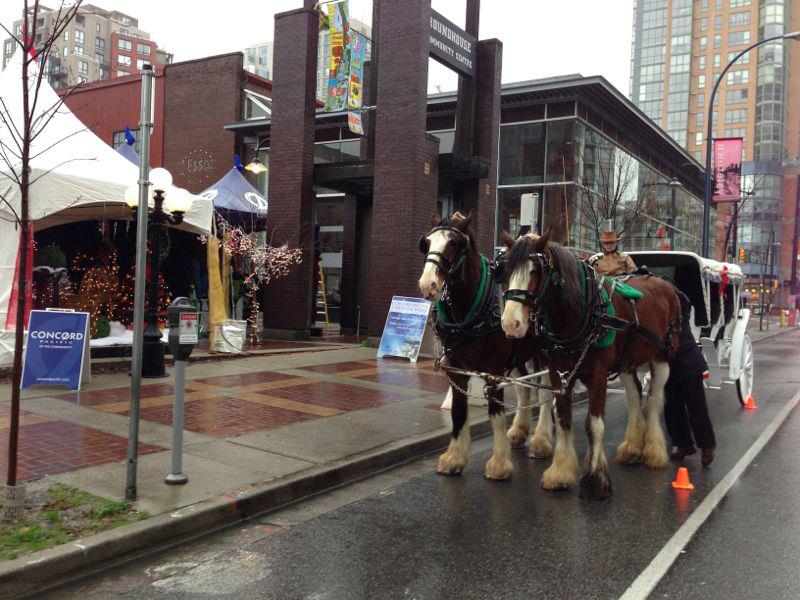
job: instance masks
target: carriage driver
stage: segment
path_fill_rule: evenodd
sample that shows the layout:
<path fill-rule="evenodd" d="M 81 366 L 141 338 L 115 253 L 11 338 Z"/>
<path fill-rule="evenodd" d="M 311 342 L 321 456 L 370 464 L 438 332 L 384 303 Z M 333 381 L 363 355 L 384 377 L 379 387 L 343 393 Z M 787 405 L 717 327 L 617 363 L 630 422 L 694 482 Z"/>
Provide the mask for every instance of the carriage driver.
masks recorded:
<path fill-rule="evenodd" d="M 616 231 L 612 229 L 602 232 L 599 240 L 603 251 L 593 256 L 588 260 L 588 264 L 594 268 L 601 275 L 614 276 L 635 271 L 637 267 L 633 260 L 626 253 L 618 251 L 618 242 L 622 239 L 618 237 Z"/>

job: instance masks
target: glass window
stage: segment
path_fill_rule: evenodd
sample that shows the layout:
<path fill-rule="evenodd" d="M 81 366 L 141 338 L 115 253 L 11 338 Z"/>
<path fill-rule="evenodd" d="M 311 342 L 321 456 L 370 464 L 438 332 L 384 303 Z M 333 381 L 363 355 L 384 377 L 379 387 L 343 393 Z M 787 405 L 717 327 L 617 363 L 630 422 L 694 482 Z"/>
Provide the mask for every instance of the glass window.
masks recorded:
<path fill-rule="evenodd" d="M 528 193 L 538 193 L 541 201 L 542 193 L 542 188 L 527 187 L 517 187 L 513 188 L 500 188 L 497 192 L 498 200 L 497 204 L 499 229 L 503 230 L 515 236 L 519 233 L 520 223 L 520 217 L 521 195 Z M 539 207 L 537 207 L 537 215 L 539 211 Z"/>
<path fill-rule="evenodd" d="M 129 73 L 125 71 L 121 70 L 117 70 L 117 76 L 124 76 L 129 75 Z"/>
<path fill-rule="evenodd" d="M 699 39 L 699 49 L 704 51 L 707 47 L 708 40 L 707 36 L 701 36 Z"/>
<path fill-rule="evenodd" d="M 505 125 L 500 128 L 499 159 L 499 185 L 507 185 L 527 183 L 542 183 L 544 178 L 544 132 L 545 128 L 543 123 L 519 124 Z"/>
<path fill-rule="evenodd" d="M 147 44 L 137 43 L 137 52 L 142 55 L 149 56 L 150 54 L 151 49 L 150 45 Z"/>
<path fill-rule="evenodd" d="M 95 55 L 95 60 L 101 63 L 103 63 L 105 62 L 105 58 L 103 53 L 96 52 Z"/>
<path fill-rule="evenodd" d="M 118 41 L 118 47 L 120 50 L 131 51 L 132 49 L 132 43 L 130 40 L 120 39 Z"/>
<path fill-rule="evenodd" d="M 695 118 L 695 126 L 698 127 L 702 127 L 704 120 L 704 114 L 702 113 L 696 113 Z"/>
<path fill-rule="evenodd" d="M 99 38 L 99 37 L 95 39 L 95 46 L 97 49 L 104 50 L 105 48 L 105 40 L 102 38 Z"/>
<path fill-rule="evenodd" d="M 78 71 L 80 75 L 84 75 L 84 76 L 88 74 L 88 63 L 85 61 L 81 60 L 79 61 L 78 62 Z"/>
<path fill-rule="evenodd" d="M 574 142 L 573 138 L 574 120 L 567 121 L 555 121 L 547 123 L 547 170 L 545 178 L 546 182 L 574 181 Z"/>
<path fill-rule="evenodd" d="M 4 46 L 4 53 L 5 55 L 9 55 L 13 53 L 15 44 L 15 40 L 11 39 L 5 41 Z"/>
<path fill-rule="evenodd" d="M 706 56 L 704 55 L 699 57 L 698 62 L 698 69 L 702 70 L 706 68 Z"/>
<path fill-rule="evenodd" d="M 738 70 L 736 71 L 730 71 L 727 73 L 726 80 L 727 85 L 733 85 L 744 84 L 748 83 L 749 79 L 749 70 Z"/>
<path fill-rule="evenodd" d="M 701 146 L 703 142 L 703 132 L 699 131 L 695 133 L 695 139 L 694 141 L 696 146 Z"/>
<path fill-rule="evenodd" d="M 720 54 L 714 54 L 713 57 L 713 67 L 718 69 L 721 65 L 721 58 Z"/>
<path fill-rule="evenodd" d="M 704 88 L 706 84 L 706 76 L 704 75 L 699 75 L 698 78 L 698 88 Z"/>
<path fill-rule="evenodd" d="M 700 19 L 699 27 L 700 31 L 706 31 L 708 28 L 708 19 L 704 17 Z"/>
<path fill-rule="evenodd" d="M 732 109 L 725 111 L 725 124 L 731 124 L 742 123 L 746 122 L 747 118 L 747 109 Z"/>
<path fill-rule="evenodd" d="M 740 7 L 749 6 L 751 2 L 749 1 L 751 0 L 730 0 L 729 6 L 732 8 L 736 8 Z"/>
<path fill-rule="evenodd" d="M 751 17 L 750 12 L 739 12 L 735 13 L 730 13 L 728 23 L 729 27 L 746 26 L 750 24 Z"/>
<path fill-rule="evenodd" d="M 132 63 L 131 58 L 130 56 L 122 55 L 118 55 L 117 60 L 117 64 L 123 66 L 130 67 Z"/>
<path fill-rule="evenodd" d="M 720 48 L 721 46 L 722 35 L 715 35 L 714 38 L 714 48 Z"/>
<path fill-rule="evenodd" d="M 84 42 L 85 37 L 84 32 L 80 30 L 76 30 L 74 35 L 75 41 L 76 43 L 83 44 Z"/>
<path fill-rule="evenodd" d="M 101 26 L 100 23 L 96 23 L 96 31 L 98 34 L 101 30 Z"/>
<path fill-rule="evenodd" d="M 718 30 L 722 28 L 722 16 L 718 14 L 715 18 L 714 22 L 715 30 Z"/>
<path fill-rule="evenodd" d="M 700 7 L 701 12 L 706 12 L 708 9 L 708 0 L 701 0 Z"/>
<path fill-rule="evenodd" d="M 742 65 L 749 64 L 749 59 L 750 53 L 746 53 L 737 60 L 735 64 L 737 65 Z M 738 53 L 738 51 L 728 52 L 727 59 L 729 63 L 733 59 Z"/>
<path fill-rule="evenodd" d="M 697 108 L 700 108 L 704 107 L 705 103 L 705 95 L 701 93 L 696 95 L 696 104 Z"/>
<path fill-rule="evenodd" d="M 69 32 L 68 30 L 64 30 L 64 39 L 65 41 L 69 41 Z"/>
<path fill-rule="evenodd" d="M 148 61 L 141 59 L 137 59 L 137 70 L 142 71 L 145 64 L 149 64 L 149 61 Z"/>
<path fill-rule="evenodd" d="M 747 101 L 748 97 L 748 88 L 740 89 L 730 90 L 726 91 L 726 104 L 730 104 L 741 103 Z"/>
<path fill-rule="evenodd" d="M 78 55 L 82 55 L 84 54 L 84 50 L 82 46 L 75 46 L 73 49 L 74 54 Z"/>
<path fill-rule="evenodd" d="M 750 30 L 744 30 L 742 31 L 736 31 L 728 33 L 728 46 L 744 45 L 750 43 Z"/>
<path fill-rule="evenodd" d="M 63 49 L 63 56 L 66 57 L 67 57 L 69 53 L 69 49 L 68 46 L 65 46 Z"/>

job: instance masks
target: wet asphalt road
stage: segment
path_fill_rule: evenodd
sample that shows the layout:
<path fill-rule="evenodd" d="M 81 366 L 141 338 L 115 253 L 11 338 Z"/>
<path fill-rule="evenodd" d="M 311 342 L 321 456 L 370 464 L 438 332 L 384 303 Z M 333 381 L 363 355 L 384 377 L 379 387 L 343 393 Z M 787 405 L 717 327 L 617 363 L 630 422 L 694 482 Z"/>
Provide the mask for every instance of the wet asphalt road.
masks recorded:
<path fill-rule="evenodd" d="M 757 411 L 742 411 L 732 385 L 709 393 L 709 405 L 718 438 L 717 459 L 708 470 L 699 466 L 699 455 L 686 460 L 696 490 L 676 493 L 669 484 L 676 468 L 654 472 L 638 467 L 610 466 L 615 496 L 608 502 L 596 503 L 578 499 L 577 489 L 551 494 L 538 487 L 547 462 L 528 459 L 523 452 L 515 452 L 515 473 L 511 482 L 490 482 L 483 479 L 483 466 L 489 455 L 489 440 L 476 441 L 471 462 L 461 477 L 447 478 L 433 474 L 434 458 L 422 460 L 157 556 L 143 559 L 52 592 L 47 598 L 146 598 L 150 600 L 201 598 L 350 599 L 437 598 L 617 598 L 630 586 L 711 490 L 719 483 L 800 388 L 800 332 L 794 331 L 755 345 Z M 796 464 L 800 442 L 800 413 L 796 409 L 736 483 L 652 593 L 652 598 L 800 598 L 796 567 L 800 559 L 800 518 L 796 515 L 800 476 Z M 624 396 L 609 396 L 605 451 L 611 459 L 625 428 Z M 575 439 L 579 456 L 586 451 L 586 437 L 580 426 Z M 582 425 L 586 408 L 578 407 L 575 421 Z"/>

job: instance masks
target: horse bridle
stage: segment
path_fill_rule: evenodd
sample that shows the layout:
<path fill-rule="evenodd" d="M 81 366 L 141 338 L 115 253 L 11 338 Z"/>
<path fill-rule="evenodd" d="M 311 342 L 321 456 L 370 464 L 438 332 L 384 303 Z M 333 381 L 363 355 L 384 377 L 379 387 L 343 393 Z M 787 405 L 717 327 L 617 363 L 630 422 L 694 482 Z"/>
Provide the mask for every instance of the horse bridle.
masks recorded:
<path fill-rule="evenodd" d="M 437 226 L 430 230 L 428 234 L 420 237 L 419 242 L 419 251 L 426 256 L 425 263 L 430 263 L 435 265 L 436 269 L 443 274 L 446 280 L 450 278 L 463 264 L 470 246 L 470 241 L 469 237 L 466 233 L 455 227 L 451 226 Z M 430 251 L 430 243 L 427 237 L 437 231 L 447 231 L 457 233 L 464 242 L 464 247 L 452 261 L 443 253 L 435 250 Z"/>
<path fill-rule="evenodd" d="M 544 283 L 539 290 L 531 291 L 527 289 L 508 289 L 503 295 L 504 300 L 507 302 L 511 301 L 519 303 L 530 309 L 530 318 L 534 319 L 534 313 L 538 310 L 542 298 L 548 286 L 550 278 L 549 273 L 544 279 Z M 552 270 L 552 256 L 539 252 L 529 254 L 527 258 L 532 261 L 539 261 L 542 274 L 544 274 L 544 270 L 545 265 L 549 266 Z"/>

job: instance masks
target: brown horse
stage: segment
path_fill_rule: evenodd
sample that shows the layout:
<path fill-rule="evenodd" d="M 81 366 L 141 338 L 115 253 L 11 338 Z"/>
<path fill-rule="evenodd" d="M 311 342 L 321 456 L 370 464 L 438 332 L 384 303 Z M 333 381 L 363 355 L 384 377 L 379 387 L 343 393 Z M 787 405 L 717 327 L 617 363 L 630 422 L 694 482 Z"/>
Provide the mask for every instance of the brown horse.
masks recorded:
<path fill-rule="evenodd" d="M 445 355 L 443 365 L 495 375 L 504 375 L 510 368 L 519 367 L 538 353 L 532 338 L 515 341 L 509 340 L 500 327 L 499 303 L 492 301 L 495 289 L 491 264 L 476 250 L 470 217 L 457 213 L 450 218 L 432 217 L 432 231 L 419 239 L 420 251 L 427 257 L 419 285 L 421 294 L 427 299 L 437 302 L 435 324 Z M 485 477 L 492 479 L 509 479 L 513 471 L 510 453 L 511 446 L 522 447 L 530 427 L 531 413 L 528 390 L 516 385 L 519 410 L 507 435 L 503 390 L 490 385 L 487 389 L 489 415 L 493 433 L 493 453 L 485 467 Z M 469 428 L 466 424 L 468 414 L 467 389 L 470 376 L 448 372 L 452 393 L 452 434 L 448 449 L 438 460 L 437 473 L 458 475 L 468 463 L 470 441 Z M 536 431 L 529 442 L 530 456 L 545 457 L 552 453 L 550 399 L 548 395 L 543 402 Z"/>
<path fill-rule="evenodd" d="M 666 444 L 660 421 L 663 404 L 663 389 L 669 373 L 668 360 L 677 349 L 677 325 L 680 321 L 680 304 L 673 287 L 661 279 L 647 275 L 632 276 L 625 282 L 644 296 L 632 302 L 622 297 L 614 281 L 599 276 L 569 250 L 549 240 L 549 231 L 542 236 L 529 235 L 517 240 L 510 253 L 507 267 L 510 278 L 502 324 L 503 329 L 510 338 L 523 338 L 529 331 L 529 323 L 535 322 L 538 336 L 546 342 L 551 379 L 555 385 L 566 386 L 564 392 L 556 395 L 556 448 L 552 465 L 544 474 L 542 484 L 546 489 L 564 489 L 577 480 L 577 462 L 571 432 L 571 403 L 574 381 L 579 380 L 588 388 L 589 402 L 586 429 L 589 440 L 585 472 L 580 482 L 581 495 L 593 499 L 604 499 L 610 496 L 612 488 L 603 447 L 605 398 L 609 373 L 618 371 L 625 387 L 628 407 L 628 424 L 624 442 L 618 447 L 616 461 L 625 465 L 643 460 L 647 468 L 660 469 L 667 465 Z M 646 424 L 641 405 L 641 390 L 635 375 L 637 367 L 648 365 L 651 373 Z M 610 327 L 618 330 L 613 341 L 608 338 Z M 609 302 L 617 318 L 610 317 Z"/>

